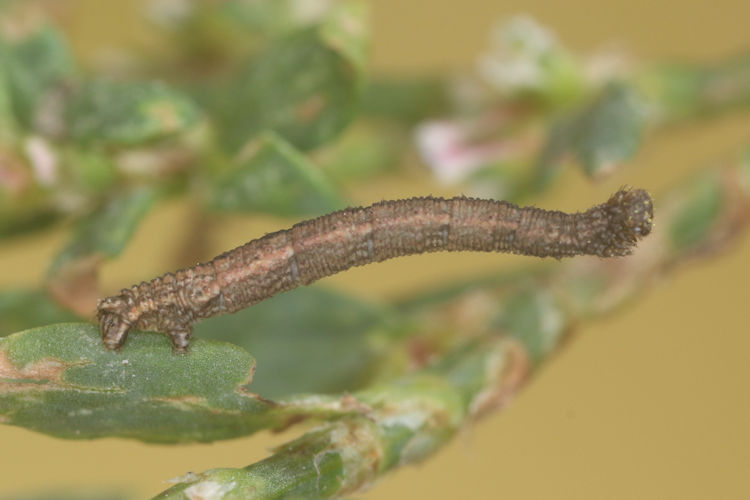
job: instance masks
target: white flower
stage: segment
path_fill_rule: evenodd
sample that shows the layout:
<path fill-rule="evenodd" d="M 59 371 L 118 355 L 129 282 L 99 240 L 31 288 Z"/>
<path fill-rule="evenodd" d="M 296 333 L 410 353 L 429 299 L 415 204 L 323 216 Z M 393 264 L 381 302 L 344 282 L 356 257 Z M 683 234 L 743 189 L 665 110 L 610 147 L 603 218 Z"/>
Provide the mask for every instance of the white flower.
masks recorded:
<path fill-rule="evenodd" d="M 525 88 L 537 88 L 542 85 L 545 70 L 542 64 L 545 57 L 559 47 L 556 37 L 549 31 L 528 16 L 523 15 L 514 17 L 506 23 L 495 28 L 491 35 L 491 46 L 490 51 L 480 56 L 477 63 L 479 73 L 486 81 L 499 90 L 509 92 Z"/>

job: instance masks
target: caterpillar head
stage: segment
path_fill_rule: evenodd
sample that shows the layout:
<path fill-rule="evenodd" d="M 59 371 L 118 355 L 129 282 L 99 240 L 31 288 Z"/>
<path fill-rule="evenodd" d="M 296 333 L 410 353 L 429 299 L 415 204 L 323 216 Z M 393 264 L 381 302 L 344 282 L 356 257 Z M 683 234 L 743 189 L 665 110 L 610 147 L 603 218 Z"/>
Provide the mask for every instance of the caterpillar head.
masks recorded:
<path fill-rule="evenodd" d="M 124 342 L 131 325 L 127 320 L 126 312 L 129 308 L 128 301 L 121 296 L 113 296 L 99 300 L 97 307 L 97 316 L 104 346 L 111 350 L 115 350 L 120 348 Z"/>

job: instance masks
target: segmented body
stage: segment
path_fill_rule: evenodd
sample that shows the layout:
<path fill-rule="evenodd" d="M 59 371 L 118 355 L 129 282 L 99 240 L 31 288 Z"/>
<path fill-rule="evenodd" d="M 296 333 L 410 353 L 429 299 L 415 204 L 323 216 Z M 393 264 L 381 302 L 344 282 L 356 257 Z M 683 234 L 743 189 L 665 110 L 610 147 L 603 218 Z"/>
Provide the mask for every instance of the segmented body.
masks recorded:
<path fill-rule="evenodd" d="M 123 344 L 130 328 L 163 332 L 171 337 L 175 350 L 185 352 L 189 345 L 193 323 L 203 318 L 237 311 L 277 294 L 353 267 L 405 255 L 442 251 L 471 251 L 502 252 L 556 258 L 585 254 L 606 257 L 628 255 L 639 238 L 651 232 L 652 200 L 646 191 L 622 189 L 602 204 L 581 213 L 572 214 L 529 207 L 521 208 L 509 202 L 458 197 L 449 199 L 427 197 L 382 202 L 366 207 L 350 208 L 296 224 L 291 228 L 266 235 L 216 257 L 211 261 L 159 277 L 124 290 L 118 295 L 100 300 L 98 316 L 104 343 L 108 348 L 117 349 Z"/>

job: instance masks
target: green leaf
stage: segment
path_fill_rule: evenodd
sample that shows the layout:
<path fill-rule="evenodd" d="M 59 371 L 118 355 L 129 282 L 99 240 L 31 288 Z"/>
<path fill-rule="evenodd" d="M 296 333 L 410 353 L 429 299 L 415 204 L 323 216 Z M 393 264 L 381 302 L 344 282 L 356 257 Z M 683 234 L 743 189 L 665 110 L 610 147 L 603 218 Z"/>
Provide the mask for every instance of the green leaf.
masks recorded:
<path fill-rule="evenodd" d="M 249 389 L 255 368 L 255 359 L 239 347 L 228 343 L 194 339 L 188 355 L 174 354 L 168 338 L 162 334 L 133 331 L 121 352 L 108 351 L 102 344 L 98 328 L 88 323 L 60 323 L 16 333 L 0 340 L 0 422 L 64 438 L 85 439 L 109 436 L 132 438 L 149 442 L 205 442 L 242 436 L 267 428 L 282 428 L 309 417 L 329 419 L 351 414 L 355 409 L 337 403 L 337 399 L 318 395 L 276 402 L 261 397 Z"/>
<path fill-rule="evenodd" d="M 212 318 L 195 325 L 196 336 L 205 339 L 223 340 L 242 346 L 260 359 L 253 384 L 253 390 L 266 397 L 274 398 L 291 394 L 308 392 L 331 393 L 358 389 L 376 370 L 382 354 L 372 336 L 387 328 L 391 328 L 395 318 L 390 310 L 315 287 L 297 289 L 270 299 L 234 314 Z"/>
<path fill-rule="evenodd" d="M 538 163 L 540 170 L 547 172 L 539 182 L 548 182 L 565 154 L 573 153 L 587 174 L 591 176 L 602 176 L 608 174 L 626 160 L 632 157 L 638 149 L 646 122 L 646 117 L 644 101 L 631 87 L 620 83 L 614 83 L 607 86 L 599 97 L 582 110 L 565 119 L 555 122 L 551 129 L 546 146 L 542 151 Z"/>
<path fill-rule="evenodd" d="M 660 119 L 666 121 L 676 121 L 716 114 L 750 105 L 750 53 L 746 52 L 730 58 L 717 64 L 707 65 L 673 64 L 661 64 L 649 69 L 639 76 L 638 81 L 640 87 L 658 109 Z"/>
<path fill-rule="evenodd" d="M 9 72 L 9 64 L 7 64 L 7 56 L 4 54 L 6 49 L 3 46 L 3 42 L 0 38 L 0 144 L 4 149 L 9 147 L 17 141 L 18 128 L 18 124 L 13 107 L 13 102 L 8 74 Z"/>
<path fill-rule="evenodd" d="M 278 215 L 320 214 L 342 208 L 344 203 L 318 167 L 280 137 L 269 132 L 247 145 L 236 168 L 220 177 L 211 196 L 211 206 L 216 209 L 230 211 L 263 212 Z"/>
<path fill-rule="evenodd" d="M 105 436 L 127 437 L 156 442 L 207 441 L 243 435 L 268 425 L 275 405 L 245 390 L 244 386 L 251 381 L 255 360 L 243 350 L 229 344 L 196 340 L 189 356 L 174 355 L 168 340 L 164 335 L 140 333 L 133 334 L 121 353 L 106 350 L 102 345 L 97 326 L 81 323 L 51 325 L 18 333 L 0 340 L 0 421 L 61 437 L 86 438 Z"/>
<path fill-rule="evenodd" d="M 0 336 L 42 325 L 61 322 L 74 321 L 80 319 L 73 313 L 63 308 L 53 301 L 49 295 L 42 290 L 11 290 L 0 292 Z"/>
<path fill-rule="evenodd" d="M 150 209 L 156 197 L 156 192 L 150 188 L 143 187 L 134 189 L 110 200 L 107 205 L 79 221 L 75 229 L 73 237 L 66 247 L 56 256 L 50 270 L 53 273 L 74 260 L 93 255 L 111 258 L 117 256 L 125 247 L 142 219 Z"/>
<path fill-rule="evenodd" d="M 697 176 L 692 182 L 688 183 L 680 194 L 680 206 L 678 212 L 673 216 L 669 226 L 669 237 L 674 250 L 681 251 L 688 250 L 705 243 L 709 234 L 714 228 L 723 211 L 724 194 L 721 183 L 721 177 L 712 171 L 710 174 Z"/>
<path fill-rule="evenodd" d="M 340 133 L 354 116 L 363 81 L 364 47 L 366 35 L 362 13 L 347 7 L 341 14 L 333 15 L 326 23 L 294 32 L 272 44 L 252 61 L 248 68 L 224 93 L 223 103 L 219 103 L 219 125 L 221 136 L 232 150 L 237 150 L 254 136 L 266 130 L 273 130 L 301 150 L 308 150 L 327 142 Z"/>
<path fill-rule="evenodd" d="M 216 68 L 253 54 L 274 38 L 301 27 L 317 23 L 331 10 L 332 6 L 327 2 L 314 2 L 310 4 L 300 4 L 298 0 L 250 1 L 245 0 L 226 0 L 219 2 L 195 2 L 189 8 L 178 12 L 168 9 L 154 9 L 155 19 L 175 35 L 175 50 L 182 52 L 186 65 L 199 66 L 210 60 L 211 67 Z"/>
<path fill-rule="evenodd" d="M 17 42 L 0 42 L 0 53 L 8 84 L 16 117 L 21 124 L 28 128 L 32 128 L 38 107 L 51 89 L 74 76 L 75 68 L 66 42 L 60 32 L 50 26 L 44 26 Z"/>
<path fill-rule="evenodd" d="M 621 163 L 634 155 L 640 143 L 646 116 L 642 99 L 629 87 L 622 84 L 613 84 L 608 86 L 598 100 L 582 114 L 577 123 L 573 147 L 579 161 L 588 175 L 594 176 L 607 173 Z"/>
<path fill-rule="evenodd" d="M 563 311 L 553 295 L 543 290 L 534 290 L 530 289 L 516 292 L 505 300 L 499 317 L 496 321 L 498 326 L 522 343 L 534 363 L 540 362 L 557 347 L 568 323 Z"/>
<path fill-rule="evenodd" d="M 200 114 L 194 103 L 186 95 L 159 82 L 115 82 L 98 80 L 89 82 L 77 91 L 67 108 L 67 118 L 70 125 L 70 133 L 74 139 L 85 143 L 94 142 L 108 145 L 131 146 L 172 136 L 185 131 L 199 121 Z"/>

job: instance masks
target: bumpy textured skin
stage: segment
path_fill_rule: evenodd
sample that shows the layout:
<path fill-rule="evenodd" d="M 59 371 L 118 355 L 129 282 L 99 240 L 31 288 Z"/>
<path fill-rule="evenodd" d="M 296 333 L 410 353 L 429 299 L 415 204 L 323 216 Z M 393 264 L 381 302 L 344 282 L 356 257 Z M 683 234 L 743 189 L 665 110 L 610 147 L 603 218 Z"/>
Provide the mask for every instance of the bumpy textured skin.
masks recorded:
<path fill-rule="evenodd" d="M 458 197 L 449 199 L 427 197 L 382 202 L 366 207 L 350 208 L 296 224 L 290 229 L 268 234 L 216 257 L 211 261 L 159 277 L 124 290 L 120 294 L 98 301 L 98 319 L 105 346 L 113 350 L 122 347 L 130 328 L 163 332 L 169 335 L 177 352 L 187 352 L 194 323 L 203 318 L 237 311 L 277 294 L 350 268 L 405 255 L 442 251 L 471 251 L 504 252 L 534 256 L 559 258 L 585 254 L 608 257 L 629 255 L 638 240 L 651 231 L 653 212 L 651 196 L 644 190 L 621 189 L 606 202 L 581 213 L 570 214 L 529 207 L 521 208 L 509 202 Z"/>

